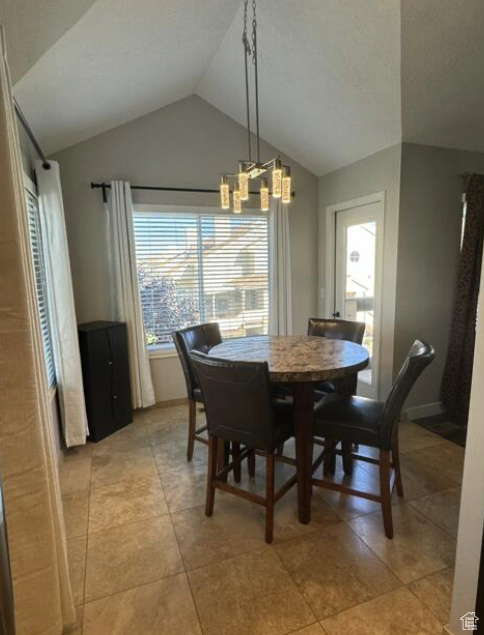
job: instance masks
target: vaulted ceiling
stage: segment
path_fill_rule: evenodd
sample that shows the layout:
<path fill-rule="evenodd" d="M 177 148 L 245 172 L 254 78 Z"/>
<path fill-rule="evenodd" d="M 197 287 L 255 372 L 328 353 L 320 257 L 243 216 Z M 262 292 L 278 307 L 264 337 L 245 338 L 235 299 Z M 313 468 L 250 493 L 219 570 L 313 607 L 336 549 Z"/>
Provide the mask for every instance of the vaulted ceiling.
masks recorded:
<path fill-rule="evenodd" d="M 482 0 L 344 0 L 258 0 L 261 137 L 319 176 L 404 140 L 484 151 L 484 84 L 480 70 L 484 56 L 484 39 L 480 33 L 484 20 Z M 242 0 L 42 0 L 3 0 L 8 48 L 15 83 L 14 92 L 31 124 L 49 154 L 196 93 L 234 119 L 245 125 L 242 37 Z"/>

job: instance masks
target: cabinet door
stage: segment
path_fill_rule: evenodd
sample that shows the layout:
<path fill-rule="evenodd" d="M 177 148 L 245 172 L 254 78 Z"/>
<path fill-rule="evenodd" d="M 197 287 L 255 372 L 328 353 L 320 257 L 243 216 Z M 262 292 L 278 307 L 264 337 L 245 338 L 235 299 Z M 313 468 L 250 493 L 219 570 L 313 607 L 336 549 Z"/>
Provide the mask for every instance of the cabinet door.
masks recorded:
<path fill-rule="evenodd" d="M 112 363 L 112 406 L 115 420 L 116 428 L 120 428 L 132 422 L 130 389 L 126 327 L 124 324 L 108 329 L 108 336 L 110 347 Z"/>
<path fill-rule="evenodd" d="M 113 433 L 116 429 L 114 414 L 112 406 L 112 358 L 110 345 L 106 329 L 101 329 L 82 334 L 80 338 L 84 388 L 86 399 L 86 407 L 91 441 L 98 441 Z"/>

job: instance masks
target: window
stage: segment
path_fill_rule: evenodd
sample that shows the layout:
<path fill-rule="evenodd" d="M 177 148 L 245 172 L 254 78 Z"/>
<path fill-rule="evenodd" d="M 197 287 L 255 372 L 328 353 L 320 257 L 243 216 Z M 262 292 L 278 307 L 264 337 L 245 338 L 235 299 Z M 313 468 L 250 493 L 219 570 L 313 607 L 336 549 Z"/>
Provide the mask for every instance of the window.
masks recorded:
<path fill-rule="evenodd" d="M 26 195 L 31 253 L 34 271 L 36 289 L 40 322 L 41 333 L 48 385 L 51 388 L 55 382 L 55 370 L 48 302 L 48 294 L 45 259 L 43 245 L 38 200 L 30 191 L 26 190 Z"/>
<path fill-rule="evenodd" d="M 172 346 L 171 332 L 206 321 L 219 322 L 223 338 L 239 337 L 249 334 L 266 334 L 268 329 L 269 303 L 268 278 L 269 259 L 268 248 L 268 216 L 242 215 L 235 220 L 233 214 L 181 212 L 146 212 L 137 211 L 134 215 L 135 240 L 140 293 L 147 346 L 151 350 Z"/>

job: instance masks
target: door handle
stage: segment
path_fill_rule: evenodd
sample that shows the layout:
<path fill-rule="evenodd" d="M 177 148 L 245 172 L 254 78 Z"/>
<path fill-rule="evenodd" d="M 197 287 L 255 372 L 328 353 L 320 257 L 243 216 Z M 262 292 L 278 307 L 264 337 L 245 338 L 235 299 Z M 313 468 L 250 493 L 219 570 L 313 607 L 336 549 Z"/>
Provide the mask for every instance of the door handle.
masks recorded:
<path fill-rule="evenodd" d="M 337 311 L 332 314 L 334 318 L 340 318 L 341 316 L 340 312 L 338 311 Z"/>

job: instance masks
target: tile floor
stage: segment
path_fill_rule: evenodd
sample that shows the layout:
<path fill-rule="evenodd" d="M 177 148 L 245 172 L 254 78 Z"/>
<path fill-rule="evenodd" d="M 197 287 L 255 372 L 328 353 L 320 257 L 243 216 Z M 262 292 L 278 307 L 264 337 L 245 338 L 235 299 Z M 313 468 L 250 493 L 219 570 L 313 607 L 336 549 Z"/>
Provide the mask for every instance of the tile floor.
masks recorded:
<path fill-rule="evenodd" d="M 449 613 L 464 449 L 410 422 L 401 425 L 401 449 L 406 495 L 404 501 L 394 498 L 395 539 L 389 542 L 384 536 L 378 504 L 315 488 L 313 496 L 313 520 L 307 527 L 297 521 L 295 488 L 276 507 L 274 545 L 264 543 L 264 514 L 263 509 L 218 491 L 214 515 L 209 520 L 204 514 L 206 447 L 197 443 L 193 463 L 186 463 L 186 406 L 177 406 L 137 415 L 134 423 L 106 440 L 66 454 L 60 466 L 71 579 L 78 617 L 75 635 L 278 635 L 393 634 L 440 635 Z M 379 486 L 376 468 L 369 464 L 358 464 L 350 481 L 371 491 Z M 243 466 L 243 486 L 255 490 L 264 489 L 263 460 L 257 460 L 256 480 L 249 479 Z M 277 479 L 285 481 L 292 468 L 278 463 Z M 335 478 L 343 477 L 339 466 Z M 290 444 L 286 452 L 295 452 Z"/>

